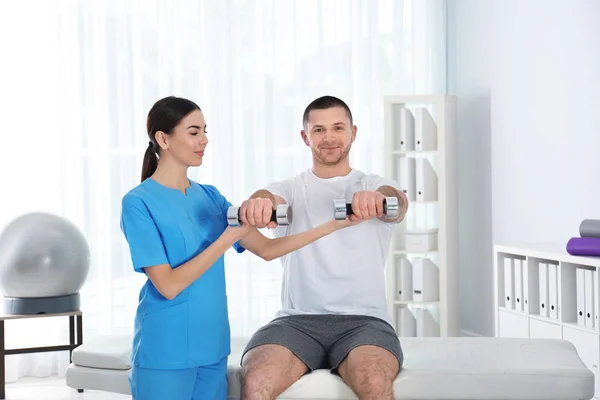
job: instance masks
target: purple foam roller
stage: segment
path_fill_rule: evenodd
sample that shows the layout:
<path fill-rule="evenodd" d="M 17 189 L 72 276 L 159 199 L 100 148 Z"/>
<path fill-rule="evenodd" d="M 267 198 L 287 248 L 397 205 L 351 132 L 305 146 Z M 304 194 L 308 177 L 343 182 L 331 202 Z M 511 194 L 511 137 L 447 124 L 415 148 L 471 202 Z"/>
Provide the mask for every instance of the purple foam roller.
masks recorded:
<path fill-rule="evenodd" d="M 600 238 L 590 237 L 572 237 L 568 242 L 566 248 L 567 252 L 572 255 L 587 256 L 600 256 Z"/>

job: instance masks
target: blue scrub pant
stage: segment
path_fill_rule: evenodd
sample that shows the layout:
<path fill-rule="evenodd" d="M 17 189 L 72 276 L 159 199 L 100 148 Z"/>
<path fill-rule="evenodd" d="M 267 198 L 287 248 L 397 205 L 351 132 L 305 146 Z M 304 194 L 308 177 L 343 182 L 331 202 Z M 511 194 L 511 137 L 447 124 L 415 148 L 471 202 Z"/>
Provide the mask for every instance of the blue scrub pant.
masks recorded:
<path fill-rule="evenodd" d="M 133 400 L 226 400 L 228 388 L 227 377 L 227 357 L 215 364 L 188 369 L 172 370 L 150 369 L 132 367 L 129 377 L 129 381 Z"/>

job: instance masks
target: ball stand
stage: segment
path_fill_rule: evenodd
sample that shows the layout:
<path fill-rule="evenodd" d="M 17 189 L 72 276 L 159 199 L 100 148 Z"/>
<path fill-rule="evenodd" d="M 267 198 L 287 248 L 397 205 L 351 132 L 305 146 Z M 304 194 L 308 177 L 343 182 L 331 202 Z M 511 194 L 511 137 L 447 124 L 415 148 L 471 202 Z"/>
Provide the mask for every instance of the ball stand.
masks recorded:
<path fill-rule="evenodd" d="M 72 312 L 76 311 L 80 309 L 80 294 L 78 293 L 68 295 L 47 297 L 29 298 L 3 297 L 4 314 L 24 315 L 47 314 L 56 314 Z"/>

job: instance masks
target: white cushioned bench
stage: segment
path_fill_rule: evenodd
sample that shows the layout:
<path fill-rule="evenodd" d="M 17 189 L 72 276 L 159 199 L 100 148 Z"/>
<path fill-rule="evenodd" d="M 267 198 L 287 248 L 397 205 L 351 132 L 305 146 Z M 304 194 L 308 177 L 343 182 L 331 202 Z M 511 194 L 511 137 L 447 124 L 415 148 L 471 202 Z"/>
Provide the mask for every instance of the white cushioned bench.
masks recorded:
<path fill-rule="evenodd" d="M 592 372 L 583 364 L 574 346 L 567 341 L 552 339 L 473 338 L 459 337 L 455 338 L 402 338 L 401 342 L 405 356 L 405 364 L 394 385 L 395 398 L 417 400 L 588 400 L 594 397 L 595 378 Z M 73 363 L 66 369 L 66 384 L 74 389 L 99 390 L 130 395 L 128 379 L 130 360 L 131 337 L 121 336 L 111 336 L 94 341 L 88 341 L 73 351 Z M 354 399 L 358 399 L 338 376 L 330 374 L 328 370 L 318 370 L 302 378 L 281 395 L 279 399 Z M 232 354 L 229 360 L 229 399 L 240 399 L 239 362 L 246 339 L 233 338 L 232 343 Z"/>

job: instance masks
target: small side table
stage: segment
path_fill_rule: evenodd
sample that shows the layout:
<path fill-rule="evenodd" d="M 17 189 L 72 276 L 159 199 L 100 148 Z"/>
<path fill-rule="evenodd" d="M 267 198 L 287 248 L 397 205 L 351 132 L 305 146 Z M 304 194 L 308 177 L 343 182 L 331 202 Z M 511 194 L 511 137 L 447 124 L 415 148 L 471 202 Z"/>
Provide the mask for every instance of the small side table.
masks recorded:
<path fill-rule="evenodd" d="M 69 351 L 69 359 L 71 362 L 72 351 L 77 347 L 83 343 L 83 318 L 81 310 L 67 313 L 51 314 L 21 315 L 14 315 L 0 314 L 0 400 L 6 399 L 5 388 L 6 384 L 5 369 L 5 357 L 8 355 L 34 353 L 64 351 Z M 69 333 L 70 339 L 68 344 L 57 345 L 53 346 L 39 347 L 8 349 L 5 348 L 5 321 L 12 320 L 38 318 L 46 318 L 49 317 L 68 317 L 69 321 Z"/>

